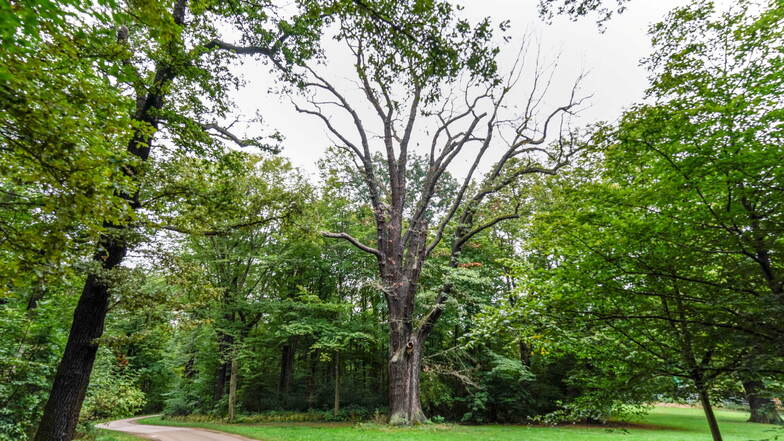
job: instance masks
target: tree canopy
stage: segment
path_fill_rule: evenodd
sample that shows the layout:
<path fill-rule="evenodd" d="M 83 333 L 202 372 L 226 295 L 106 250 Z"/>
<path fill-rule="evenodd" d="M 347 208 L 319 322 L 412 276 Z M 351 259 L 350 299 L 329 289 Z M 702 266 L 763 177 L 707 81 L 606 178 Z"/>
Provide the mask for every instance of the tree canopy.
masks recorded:
<path fill-rule="evenodd" d="M 0 335 L 0 440 L 66 441 L 95 438 L 94 422 L 151 412 L 186 421 L 223 418 L 229 422 L 369 421 L 406 425 L 434 422 L 491 423 L 605 424 L 644 412 L 660 401 L 699 405 L 714 441 L 723 439 L 715 406 L 744 407 L 754 423 L 781 424 L 776 401 L 783 396 L 784 283 L 784 5 L 779 1 L 742 0 L 725 8 L 697 0 L 676 8 L 649 29 L 653 52 L 639 55 L 650 76 L 646 93 L 611 121 L 582 126 L 578 114 L 590 101 L 580 73 L 567 88 L 552 80 L 564 63 L 548 59 L 531 38 L 514 47 L 508 21 L 468 20 L 459 4 L 444 0 L 214 1 L 154 0 L 144 2 L 68 0 L 0 3 Z M 259 63 L 270 71 L 269 96 L 287 99 L 300 118 L 322 124 L 308 148 L 322 148 L 314 175 L 297 168 L 285 156 L 290 142 L 263 122 L 264 101 L 253 119 L 238 113 L 237 94 L 251 94 L 245 63 Z M 589 17 L 604 26 L 634 1 L 539 0 L 541 19 Z M 335 61 L 348 61 L 349 78 L 335 72 Z M 505 53 L 517 54 L 511 66 L 501 62 Z"/>

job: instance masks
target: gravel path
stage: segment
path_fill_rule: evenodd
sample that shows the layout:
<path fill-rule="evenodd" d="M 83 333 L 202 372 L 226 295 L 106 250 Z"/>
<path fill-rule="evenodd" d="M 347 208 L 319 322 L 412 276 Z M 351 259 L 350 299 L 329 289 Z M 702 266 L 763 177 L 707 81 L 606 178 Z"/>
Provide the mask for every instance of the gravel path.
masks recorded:
<path fill-rule="evenodd" d="M 146 416 L 113 421 L 95 426 L 99 428 L 129 433 L 157 441 L 251 441 L 250 439 L 236 435 L 202 429 L 182 427 L 156 426 L 136 423 L 135 421 L 142 418 L 146 418 Z"/>

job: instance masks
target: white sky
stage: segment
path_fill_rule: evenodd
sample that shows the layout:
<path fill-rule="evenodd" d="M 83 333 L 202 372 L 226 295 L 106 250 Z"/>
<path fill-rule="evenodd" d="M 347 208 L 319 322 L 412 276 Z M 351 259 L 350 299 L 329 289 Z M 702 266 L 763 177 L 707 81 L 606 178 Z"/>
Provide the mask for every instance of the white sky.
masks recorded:
<path fill-rule="evenodd" d="M 610 121 L 617 119 L 624 107 L 640 100 L 647 85 L 647 72 L 638 62 L 651 51 L 647 30 L 649 25 L 660 20 L 674 7 L 687 4 L 689 0 L 632 0 L 623 14 L 614 16 L 607 24 L 605 32 L 600 32 L 592 16 L 574 22 L 564 17 L 557 17 L 551 26 L 541 22 L 536 11 L 537 0 L 452 0 L 466 7 L 463 14 L 475 21 L 489 15 L 495 24 L 508 19 L 512 26 L 509 35 L 518 39 L 528 32 L 539 40 L 546 59 L 560 54 L 560 75 L 555 78 L 553 90 L 567 90 L 579 71 L 588 71 L 589 75 L 582 87 L 583 93 L 592 96 L 589 107 L 582 112 L 577 125 L 603 120 Z M 316 162 L 331 143 L 326 131 L 321 122 L 314 117 L 297 113 L 288 98 L 268 92 L 274 81 L 267 68 L 249 62 L 241 66 L 249 85 L 238 94 L 237 102 L 243 115 L 252 117 L 258 111 L 264 119 L 266 128 L 279 130 L 285 137 L 283 155 L 312 177 L 317 171 Z M 353 78 L 351 61 L 347 56 L 333 55 L 322 71 L 332 78 Z M 511 65 L 516 54 L 516 44 L 511 42 L 507 51 L 502 52 L 499 65 Z M 716 2 L 728 5 L 729 0 Z M 613 4 L 613 0 L 607 0 L 608 6 Z M 553 102 L 551 107 L 562 103 Z M 368 118 L 376 117 L 368 113 Z"/>
<path fill-rule="evenodd" d="M 607 24 L 605 32 L 600 32 L 593 17 L 586 17 L 576 22 L 558 16 L 552 25 L 547 25 L 540 20 L 536 11 L 537 0 L 452 0 L 465 7 L 463 14 L 474 21 L 489 15 L 495 24 L 508 19 L 512 26 L 509 35 L 517 38 L 499 58 L 501 68 L 510 66 L 514 59 L 520 39 L 524 34 L 531 34 L 539 40 L 545 57 L 560 55 L 560 69 L 563 74 L 555 78 L 553 90 L 568 90 L 578 72 L 589 71 L 589 76 L 583 84 L 583 94 L 593 95 L 589 106 L 580 115 L 577 126 L 597 121 L 614 121 L 624 108 L 641 99 L 647 84 L 647 72 L 638 62 L 652 51 L 647 33 L 648 26 L 662 19 L 674 7 L 688 4 L 690 0 L 632 0 L 623 14 L 614 16 Z M 239 68 L 248 84 L 236 97 L 240 115 L 249 119 L 258 113 L 263 117 L 266 130 L 276 129 L 285 136 L 283 154 L 313 179 L 317 176 L 317 160 L 321 158 L 331 141 L 323 124 L 314 117 L 297 113 L 289 99 L 269 91 L 274 85 L 274 78 L 269 72 L 269 68 L 254 62 L 247 61 Z M 345 54 L 335 56 L 334 51 L 329 63 L 322 70 L 328 78 L 353 78 L 352 60 Z M 732 0 L 716 0 L 720 6 L 728 6 Z M 258 127 L 250 127 L 247 134 L 257 134 Z M 457 174 L 465 165 L 456 160 Z M 544 108 L 560 105 L 563 101 L 554 101 Z M 368 119 L 375 119 L 375 114 L 366 109 Z M 563 98 L 563 94 L 553 94 L 554 99 Z M 606 0 L 610 5 L 615 0 Z"/>

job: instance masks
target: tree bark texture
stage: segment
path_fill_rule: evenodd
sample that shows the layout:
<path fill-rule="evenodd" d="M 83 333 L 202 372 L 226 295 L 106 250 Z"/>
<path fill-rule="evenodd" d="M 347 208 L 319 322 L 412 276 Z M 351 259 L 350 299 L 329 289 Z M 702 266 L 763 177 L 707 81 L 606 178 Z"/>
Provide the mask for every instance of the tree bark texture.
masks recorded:
<path fill-rule="evenodd" d="M 72 441 L 98 349 L 97 339 L 102 336 L 109 299 L 109 287 L 99 274 L 89 274 L 86 280 L 75 311 L 66 347 L 57 369 L 51 390 L 35 436 L 34 441 Z M 158 129 L 159 122 L 156 115 L 162 107 L 168 86 L 177 74 L 174 67 L 164 62 L 158 62 L 156 66 L 155 77 L 146 94 L 139 97 L 133 119 L 154 130 L 136 129 L 125 150 L 143 162 L 148 159 L 154 131 Z M 128 246 L 121 234 L 112 234 L 112 230 L 121 232 L 130 228 L 124 225 L 107 225 L 108 233 L 102 235 L 98 243 L 98 251 L 93 258 L 106 271 L 117 268 L 127 254 Z M 179 0 L 175 3 L 172 15 L 175 23 L 182 26 L 185 19 L 186 0 Z M 132 210 L 137 210 L 141 207 L 138 190 L 132 194 L 119 192 L 119 196 L 127 201 Z M 132 179 L 138 181 L 140 171 L 132 167 L 127 167 L 124 172 Z"/>
<path fill-rule="evenodd" d="M 776 408 L 775 404 L 771 398 L 765 395 L 764 386 L 761 381 L 753 380 L 743 381 L 743 385 L 749 405 L 751 416 L 750 414 L 749 422 L 769 424 L 776 424 L 780 425 L 784 423 Z"/>
<path fill-rule="evenodd" d="M 97 339 L 102 336 L 109 298 L 108 287 L 96 274 L 90 274 L 87 279 L 75 310 L 68 340 L 61 360 L 58 366 L 51 391 L 35 437 L 35 441 L 69 441 L 73 438 L 98 348 Z M 95 258 L 103 260 L 103 268 L 108 269 L 116 267 L 126 255 L 127 248 L 111 240 L 105 245 L 106 253 L 101 253 Z"/>
<path fill-rule="evenodd" d="M 389 383 L 390 425 L 405 425 L 421 423 L 426 421 L 425 415 L 421 408 L 419 391 L 421 366 L 421 344 L 412 333 L 398 332 L 393 329 L 390 336 Z"/>

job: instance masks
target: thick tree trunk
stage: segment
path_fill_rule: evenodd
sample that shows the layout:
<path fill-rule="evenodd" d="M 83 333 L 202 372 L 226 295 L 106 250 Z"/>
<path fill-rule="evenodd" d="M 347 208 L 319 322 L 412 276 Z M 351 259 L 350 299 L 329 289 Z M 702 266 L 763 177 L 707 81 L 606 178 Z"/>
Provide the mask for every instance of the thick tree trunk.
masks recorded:
<path fill-rule="evenodd" d="M 718 424 L 710 400 L 709 394 L 706 386 L 699 383 L 696 384 L 699 393 L 700 401 L 702 406 L 709 426 L 713 441 L 723 441 Z"/>
<path fill-rule="evenodd" d="M 421 344 L 413 332 L 396 332 L 393 324 L 391 335 L 389 366 L 389 390 L 390 424 L 397 425 L 407 425 L 425 422 L 426 418 L 421 406 L 420 401 Z"/>
<path fill-rule="evenodd" d="M 51 391 L 34 441 L 71 441 L 73 437 L 97 352 L 98 344 L 96 340 L 102 336 L 109 298 L 108 287 L 97 274 L 90 274 L 87 279 L 74 313 L 68 340 L 61 360 L 58 366 Z M 109 270 L 116 267 L 126 255 L 128 248 L 109 238 L 104 238 L 104 250 L 95 255 L 94 260 L 101 262 L 104 269 Z"/>
<path fill-rule="evenodd" d="M 234 422 L 236 414 L 237 385 L 238 369 L 238 362 L 236 356 L 233 356 L 231 360 L 229 389 L 228 404 L 228 418 L 229 422 Z"/>
<path fill-rule="evenodd" d="M 99 274 L 89 274 L 75 310 L 67 344 L 57 369 L 51 390 L 34 441 L 72 441 L 98 348 L 97 340 L 103 332 L 109 297 L 108 286 Z M 167 87 L 177 74 L 173 67 L 165 62 L 157 62 L 153 82 L 146 95 L 137 97 L 137 107 L 132 119 L 157 131 L 159 123 L 155 113 L 162 108 Z M 105 270 L 111 270 L 121 263 L 128 250 L 127 242 L 105 233 L 99 240 L 99 250 L 93 258 Z M 152 131 L 146 130 L 136 130 L 127 146 L 127 152 L 143 162 L 147 160 L 151 149 Z M 172 17 L 176 24 L 182 26 L 185 20 L 186 0 L 177 0 L 174 6 Z M 141 208 L 137 191 L 132 195 L 121 191 L 118 195 L 128 202 L 132 211 Z M 129 166 L 124 173 L 138 183 L 138 169 Z M 116 230 L 124 230 L 125 226 L 114 226 Z"/>
<path fill-rule="evenodd" d="M 75 310 L 67 344 L 57 369 L 51 390 L 34 441 L 72 441 L 98 348 L 97 340 L 103 332 L 109 297 L 109 287 L 99 274 L 89 274 Z M 143 162 L 147 160 L 150 152 L 153 133 L 158 127 L 157 111 L 162 108 L 167 87 L 177 74 L 174 68 L 165 62 L 157 62 L 153 82 L 146 95 L 137 97 L 137 107 L 132 119 L 153 129 L 136 130 L 127 146 L 127 152 Z M 99 250 L 93 258 L 105 270 L 110 270 L 120 265 L 128 250 L 128 244 L 110 233 L 102 235 L 99 241 Z M 176 24 L 182 26 L 185 19 L 186 0 L 176 0 L 172 16 Z M 138 191 L 132 194 L 119 191 L 119 196 L 127 201 L 132 211 L 141 208 Z M 140 170 L 132 166 L 125 169 L 126 175 L 138 183 Z M 129 227 L 118 225 L 107 225 L 121 231 Z"/>
<path fill-rule="evenodd" d="M 760 381 L 752 380 L 742 382 L 745 391 L 751 414 L 748 422 L 771 424 L 784 424 L 780 416 L 772 399 L 764 395 L 764 384 Z"/>

